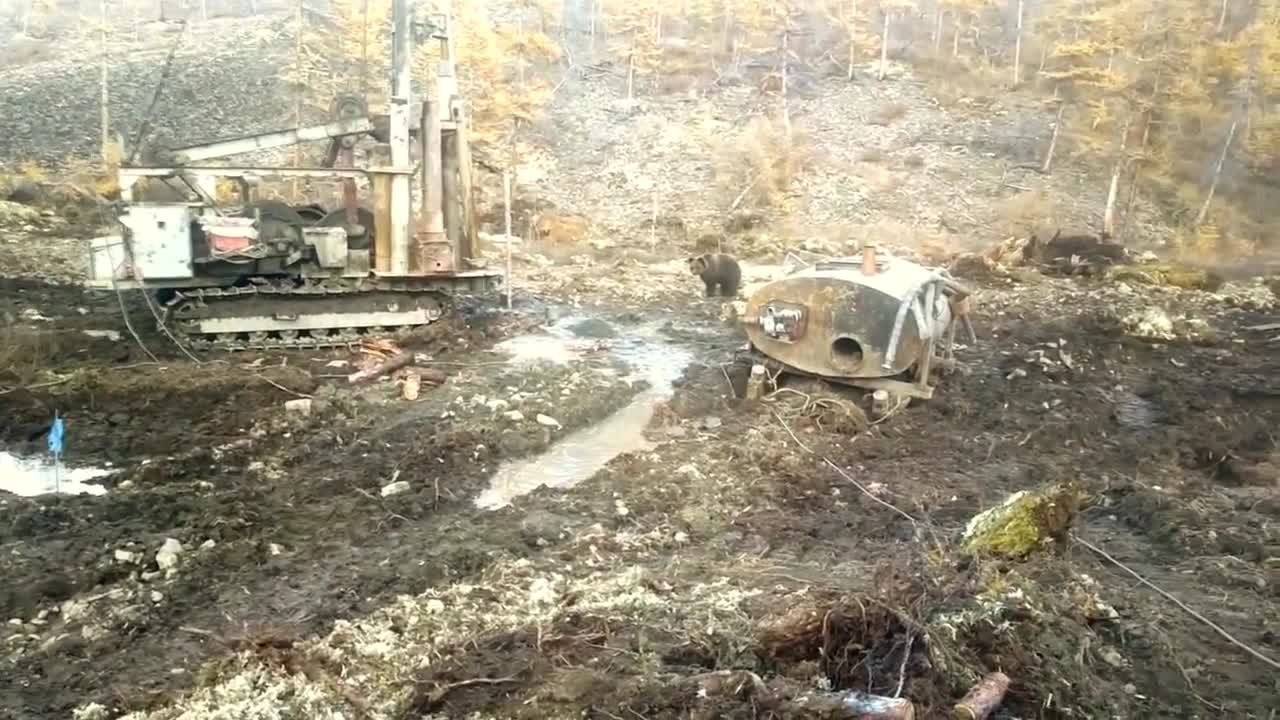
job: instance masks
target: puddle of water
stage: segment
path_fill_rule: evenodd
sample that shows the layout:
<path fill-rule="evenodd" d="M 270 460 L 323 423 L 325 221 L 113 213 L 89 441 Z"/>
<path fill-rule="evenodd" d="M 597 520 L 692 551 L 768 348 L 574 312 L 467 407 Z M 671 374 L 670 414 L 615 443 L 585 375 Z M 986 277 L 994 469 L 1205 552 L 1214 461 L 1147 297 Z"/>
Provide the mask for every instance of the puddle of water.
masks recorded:
<path fill-rule="evenodd" d="M 42 457 L 26 458 L 0 451 L 0 491 L 7 491 L 20 496 L 29 497 L 55 493 L 79 495 L 85 494 L 98 495 L 107 493 L 106 488 L 86 481 L 110 475 L 115 471 L 108 469 L 81 467 L 55 466 L 51 459 Z"/>
<path fill-rule="evenodd" d="M 642 436 L 658 405 L 673 396 L 673 385 L 693 357 L 689 352 L 656 339 L 650 339 L 644 334 L 610 340 L 609 356 L 624 361 L 633 371 L 623 379 L 646 382 L 649 387 L 603 421 L 571 433 L 540 455 L 500 466 L 486 491 L 476 499 L 478 507 L 491 510 L 506 506 L 515 498 L 529 493 L 541 486 L 560 489 L 571 487 L 591 477 L 614 458 L 624 453 L 643 451 L 653 446 Z M 550 349 L 557 345 L 572 356 L 578 341 L 567 328 L 576 320 L 570 317 L 548 328 L 546 334 L 520 337 L 507 341 L 505 350 L 520 359 L 547 359 L 563 356 Z M 588 341 L 591 347 L 596 347 L 596 341 Z"/>
<path fill-rule="evenodd" d="M 494 350 L 510 355 L 515 362 L 529 364 L 540 362 L 549 362 L 557 364 L 566 364 L 581 357 L 583 353 L 595 346 L 591 341 L 561 337 L 555 334 L 549 334 L 517 336 L 496 344 Z"/>

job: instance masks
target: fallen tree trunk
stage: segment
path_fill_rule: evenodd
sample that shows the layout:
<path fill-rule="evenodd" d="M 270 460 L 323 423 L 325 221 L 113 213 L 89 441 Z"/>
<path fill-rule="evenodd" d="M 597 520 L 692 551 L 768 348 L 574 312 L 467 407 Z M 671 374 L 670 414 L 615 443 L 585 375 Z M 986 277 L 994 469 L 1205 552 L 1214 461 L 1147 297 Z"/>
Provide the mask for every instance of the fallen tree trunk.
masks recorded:
<path fill-rule="evenodd" d="M 348 384 L 354 384 L 369 381 L 409 366 L 414 361 L 414 354 L 410 352 L 403 352 L 374 367 L 352 373 L 347 376 Z M 436 385 L 443 384 L 448 377 L 442 371 L 428 368 L 418 368 L 414 370 L 422 384 Z"/>
<path fill-rule="evenodd" d="M 398 355 L 394 356 L 380 364 L 368 369 L 355 372 L 347 376 L 349 384 L 365 382 L 395 371 L 408 365 L 413 361 L 413 353 L 403 352 Z"/>

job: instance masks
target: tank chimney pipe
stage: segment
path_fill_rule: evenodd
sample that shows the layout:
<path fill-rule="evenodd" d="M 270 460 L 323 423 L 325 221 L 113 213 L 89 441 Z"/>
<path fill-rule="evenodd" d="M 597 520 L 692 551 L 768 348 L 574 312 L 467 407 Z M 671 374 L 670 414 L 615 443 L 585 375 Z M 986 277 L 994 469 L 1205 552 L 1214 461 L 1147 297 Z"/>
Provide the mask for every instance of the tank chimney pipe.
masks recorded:
<path fill-rule="evenodd" d="M 862 275 L 871 276 L 877 274 L 877 269 L 876 246 L 872 243 L 868 242 L 863 244 L 862 265 Z"/>

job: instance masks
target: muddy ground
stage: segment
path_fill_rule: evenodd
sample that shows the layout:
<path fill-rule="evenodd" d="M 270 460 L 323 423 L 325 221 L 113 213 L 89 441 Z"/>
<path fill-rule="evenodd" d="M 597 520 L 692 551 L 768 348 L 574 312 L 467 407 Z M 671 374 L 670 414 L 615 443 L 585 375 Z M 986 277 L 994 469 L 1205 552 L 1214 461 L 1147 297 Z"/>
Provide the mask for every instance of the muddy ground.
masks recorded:
<path fill-rule="evenodd" d="M 741 335 L 672 263 L 629 260 L 624 273 L 582 259 L 553 266 L 530 264 L 512 313 L 478 301 L 405 343 L 449 379 L 410 403 L 391 379 L 354 389 L 346 384 L 350 351 L 187 357 L 153 330 L 136 298 L 125 298 L 150 359 L 121 323 L 117 296 L 18 278 L 0 283 L 8 318 L 0 382 L 0 439 L 12 453 L 39 453 L 54 410 L 66 417 L 69 464 L 117 467 L 105 496 L 0 496 L 2 717 L 30 718 L 113 717 L 473 717 L 818 717 L 813 698 L 854 690 L 910 697 L 923 717 L 941 717 L 981 674 L 1001 669 L 1013 683 L 998 717 L 1270 717 L 1280 693 L 1280 675 L 1071 537 L 1022 561 L 971 559 L 957 549 L 967 520 L 1016 491 L 1069 481 L 1086 496 L 1073 530 L 1269 658 L 1280 657 L 1280 464 L 1274 429 L 1280 414 L 1280 358 L 1268 335 L 1245 328 L 1275 318 L 1274 296 L 1252 280 L 1212 293 L 1033 275 L 976 278 L 978 340 L 929 402 L 917 402 L 864 430 L 835 401 L 863 403 L 862 394 L 796 382 L 757 405 L 739 401 L 746 374 Z M 618 337 L 642 328 L 694 357 L 645 430 L 651 447 L 622 455 L 573 489 L 541 489 L 493 512 L 473 504 L 501 462 L 536 455 L 572 432 L 600 422 L 643 390 L 608 353 Z M 518 364 L 494 346 L 567 315 L 604 320 L 566 363 Z M 709 686 L 707 672 L 749 670 L 763 681 Z M 155 557 L 169 538 L 182 543 L 175 566 L 164 571 Z M 285 401 L 312 396 L 310 415 L 286 412 Z M 1168 313 L 1167 324 L 1136 322 L 1152 308 Z M 409 491 L 384 497 L 381 488 L 403 479 Z M 92 337 L 83 330 L 114 330 L 119 337 Z"/>

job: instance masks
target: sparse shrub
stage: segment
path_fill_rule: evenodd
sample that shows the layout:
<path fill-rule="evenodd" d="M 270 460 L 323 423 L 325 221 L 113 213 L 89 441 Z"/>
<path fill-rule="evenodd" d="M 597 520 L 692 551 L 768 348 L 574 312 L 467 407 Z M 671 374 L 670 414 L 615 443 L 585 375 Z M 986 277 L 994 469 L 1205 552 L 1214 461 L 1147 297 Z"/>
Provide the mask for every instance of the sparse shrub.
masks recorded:
<path fill-rule="evenodd" d="M 715 151 L 715 177 L 725 206 L 732 205 L 739 195 L 743 195 L 738 207 L 778 207 L 783 205 L 794 180 L 811 163 L 812 149 L 806 134 L 793 127 L 788 139 L 784 124 L 779 120 L 761 116 L 754 118 L 737 134 L 725 140 Z"/>
<path fill-rule="evenodd" d="M 868 147 L 859 151 L 856 156 L 856 161 L 867 163 L 877 163 L 882 162 L 885 158 L 885 153 L 880 147 Z"/>
<path fill-rule="evenodd" d="M 891 220 L 883 220 L 868 224 L 849 227 L 848 240 L 859 247 L 868 242 L 890 245 L 908 249 L 918 253 L 931 262 L 937 262 L 960 249 L 959 244 L 954 237 L 944 233 L 932 232 L 926 229 Z"/>
<path fill-rule="evenodd" d="M 878 193 L 884 193 L 892 191 L 900 185 L 900 177 L 889 169 L 880 165 L 864 162 L 857 165 L 854 169 L 854 175 L 864 180 Z"/>
<path fill-rule="evenodd" d="M 57 47 L 53 44 L 42 40 L 31 38 L 20 38 L 15 40 L 0 50 L 0 67 L 12 68 L 39 63 L 52 59 L 57 56 Z"/>
<path fill-rule="evenodd" d="M 1043 234 L 1056 226 L 1056 207 L 1052 198 L 1043 190 L 1033 190 L 1020 193 L 995 204 L 994 208 L 996 229 L 1003 236 L 1026 237 L 1033 234 Z"/>
<path fill-rule="evenodd" d="M 941 106 L 949 108 L 982 107 L 992 104 L 1005 90 L 1010 78 L 1007 72 L 981 63 L 964 63 L 958 66 L 955 62 L 936 64 L 921 60 L 914 66 L 917 73 L 929 82 L 929 86 Z"/>
<path fill-rule="evenodd" d="M 0 384 L 28 385 L 34 382 L 42 370 L 50 366 L 52 360 L 58 355 L 59 349 L 58 339 L 56 334 L 18 325 L 11 318 L 0 318 L 0 351 Z"/>
<path fill-rule="evenodd" d="M 1194 228 L 1184 228 L 1178 235 L 1176 240 L 1177 258 L 1183 262 L 1214 265 L 1238 263 L 1258 253 L 1259 243 L 1240 236 L 1225 229 L 1212 218 L 1208 221 Z"/>
<path fill-rule="evenodd" d="M 533 227 L 535 235 L 535 241 L 552 246 L 571 246 L 580 245 L 587 240 L 590 229 L 590 222 L 583 217 L 550 213 L 544 213 L 537 216 L 534 220 Z"/>
<path fill-rule="evenodd" d="M 34 161 L 27 160 L 20 164 L 18 168 L 18 175 L 22 178 L 29 181 L 37 183 L 42 183 L 48 180 L 48 172 L 42 165 Z"/>
<path fill-rule="evenodd" d="M 902 118 L 908 113 L 909 109 L 905 103 L 895 101 L 881 105 L 871 112 L 867 120 L 868 124 L 887 126 Z"/>

